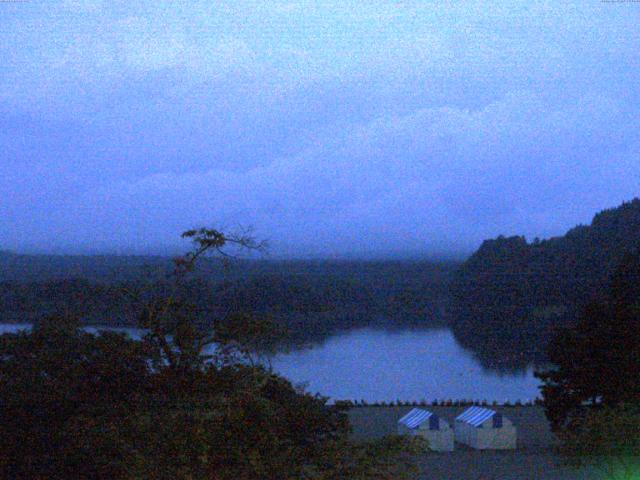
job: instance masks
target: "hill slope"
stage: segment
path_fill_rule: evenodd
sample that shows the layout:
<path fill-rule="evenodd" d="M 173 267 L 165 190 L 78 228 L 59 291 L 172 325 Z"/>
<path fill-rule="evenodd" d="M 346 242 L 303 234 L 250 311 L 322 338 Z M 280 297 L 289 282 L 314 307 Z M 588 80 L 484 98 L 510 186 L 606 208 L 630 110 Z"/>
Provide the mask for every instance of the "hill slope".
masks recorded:
<path fill-rule="evenodd" d="M 582 305 L 606 291 L 613 271 L 625 253 L 640 250 L 640 199 L 636 198 L 615 208 L 605 210 L 595 215 L 590 226 L 578 226 L 568 231 L 564 236 L 528 243 L 524 237 L 501 237 L 486 241 L 458 270 L 451 285 L 452 304 L 451 323 L 458 341 L 477 352 L 487 363 L 494 363 L 500 359 L 513 363 L 542 359 L 545 345 L 556 327 L 570 323 Z"/>

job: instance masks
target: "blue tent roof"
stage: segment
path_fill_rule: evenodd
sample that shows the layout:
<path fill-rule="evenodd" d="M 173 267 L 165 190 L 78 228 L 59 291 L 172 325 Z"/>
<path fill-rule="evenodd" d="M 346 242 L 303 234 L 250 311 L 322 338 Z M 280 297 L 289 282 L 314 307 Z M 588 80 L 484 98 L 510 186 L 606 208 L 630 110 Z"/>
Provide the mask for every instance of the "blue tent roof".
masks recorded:
<path fill-rule="evenodd" d="M 455 420 L 464 422 L 476 427 L 480 426 L 483 422 L 492 417 L 497 413 L 492 410 L 480 407 L 475 406 L 469 408 L 459 415 Z"/>
<path fill-rule="evenodd" d="M 399 419 L 398 423 L 404 424 L 406 426 L 411 429 L 416 428 L 421 424 L 429 419 L 434 414 L 428 411 L 417 408 L 415 408 Z"/>

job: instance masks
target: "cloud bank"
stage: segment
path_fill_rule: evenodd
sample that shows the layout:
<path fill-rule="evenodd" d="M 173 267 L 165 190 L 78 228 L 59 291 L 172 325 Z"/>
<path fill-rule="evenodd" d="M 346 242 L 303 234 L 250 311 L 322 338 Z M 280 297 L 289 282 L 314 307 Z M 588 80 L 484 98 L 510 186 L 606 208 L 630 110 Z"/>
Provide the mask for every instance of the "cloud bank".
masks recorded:
<path fill-rule="evenodd" d="M 638 83 L 632 55 L 639 42 L 632 29 L 639 12 L 606 6 L 538 2 L 425 6 L 420 3 L 370 2 L 368 7 L 292 2 L 263 6 L 197 2 L 171 7 L 98 2 L 67 2 L 47 14 L 34 6 L 12 6 L 0 15 L 39 26 L 51 14 L 54 19 L 40 32 L 32 28 L 11 38 L 36 47 L 28 53 L 3 41 L 1 49 L 11 60 L 2 70 L 0 104 L 0 247 L 22 250 L 90 252 L 109 251 L 159 252 L 174 248 L 179 232 L 198 225 L 253 226 L 258 237 L 269 239 L 274 256 L 410 256 L 471 251 L 485 238 L 503 234 L 524 234 L 531 238 L 557 235 L 601 209 L 640 194 L 640 135 L 637 128 Z"/>

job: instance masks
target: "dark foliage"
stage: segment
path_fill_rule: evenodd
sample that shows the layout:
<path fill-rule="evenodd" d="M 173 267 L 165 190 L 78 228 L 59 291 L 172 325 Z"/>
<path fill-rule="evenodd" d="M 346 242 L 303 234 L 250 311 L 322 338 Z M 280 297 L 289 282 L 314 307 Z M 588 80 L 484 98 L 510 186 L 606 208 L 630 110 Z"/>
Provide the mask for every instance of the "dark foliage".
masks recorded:
<path fill-rule="evenodd" d="M 49 317 L 36 324 L 30 333 L 23 332 L 0 336 L 0 454 L 3 478 L 65 478 L 64 474 L 73 462 L 67 458 L 66 447 L 75 434 L 74 429 L 69 430 L 69 422 L 76 418 L 101 416 L 106 422 L 115 420 L 118 416 L 136 406 L 151 388 L 151 378 L 142 344 L 113 333 L 94 336 L 78 330 L 78 323 L 63 317 Z"/>
<path fill-rule="evenodd" d="M 126 479 L 143 478 L 166 479 L 208 479 L 391 478 L 401 478 L 414 467 L 407 454 L 422 452 L 426 446 L 414 442 L 388 439 L 384 442 L 360 445 L 348 441 L 349 428 L 343 405 L 327 406 L 325 398 L 310 395 L 295 388 L 286 380 L 258 367 L 239 364 L 218 367 L 214 363 L 193 369 L 167 367 L 152 369 L 150 345 L 107 332 L 95 336 L 77 328 L 77 322 L 52 317 L 43 320 L 29 333 L 5 334 L 0 339 L 0 478 L 46 479 Z"/>
<path fill-rule="evenodd" d="M 388 328 L 407 326 L 435 326 L 444 322 L 443 315 L 448 299 L 448 281 L 456 263 L 439 264 L 419 262 L 231 262 L 224 277 L 210 265 L 209 259 L 203 258 L 183 286 L 181 296 L 195 307 L 195 320 L 205 323 L 212 317 L 222 317 L 231 312 L 241 311 L 256 316 L 269 318 L 289 334 L 283 347 L 299 346 L 323 340 L 334 333 L 356 327 L 369 326 Z M 0 319 L 5 322 L 31 322 L 44 315 L 62 311 L 79 316 L 87 323 L 106 326 L 132 326 L 135 322 L 129 299 L 122 291 L 137 291 L 142 284 L 147 288 L 146 297 L 166 295 L 171 286 L 167 264 L 156 258 L 146 274 L 138 257 L 128 268 L 121 266 L 121 257 L 52 257 L 51 271 L 47 270 L 37 257 L 13 255 L 14 261 L 4 260 L 8 267 L 4 274 L 8 280 L 0 283 Z M 63 277 L 64 272 L 74 273 L 80 277 Z M 54 276 L 56 267 L 63 273 Z M 154 286 L 147 289 L 149 281 Z"/>
<path fill-rule="evenodd" d="M 411 455 L 426 451 L 423 442 L 396 438 L 368 444 L 356 444 L 348 441 L 349 426 L 343 405 L 328 406 L 326 398 L 309 394 L 250 360 L 250 352 L 270 328 L 248 316 L 235 316 L 235 324 L 218 329 L 200 326 L 197 307 L 186 297 L 185 276 L 193 271 L 196 258 L 210 250 L 224 254 L 228 242 L 254 248 L 250 237 L 228 237 L 215 230 L 202 229 L 184 233 L 197 244 L 193 252 L 175 260 L 175 270 L 171 285 L 162 293 L 156 288 L 130 295 L 139 325 L 148 331 L 139 341 L 109 331 L 93 335 L 82 330 L 78 321 L 67 315 L 51 315 L 36 323 L 31 331 L 0 335 L 0 478 L 39 479 L 255 479 L 274 480 L 351 478 L 356 479 L 406 478 L 415 468 Z M 214 343 L 217 348 L 212 356 L 202 355 L 206 346 Z"/>
<path fill-rule="evenodd" d="M 523 366 L 532 361 L 545 361 L 545 346 L 555 333 L 557 328 L 574 323 L 583 306 L 593 300 L 601 300 L 611 280 L 611 275 L 626 253 L 640 249 L 640 199 L 635 199 L 616 208 L 597 213 L 590 226 L 579 226 L 569 231 L 565 236 L 529 243 L 522 237 L 500 237 L 494 240 L 487 240 L 461 267 L 452 282 L 452 326 L 459 342 L 475 351 L 484 363 L 493 366 L 501 361 Z"/>
<path fill-rule="evenodd" d="M 640 460 L 637 455 L 640 448 L 640 409 L 637 404 L 619 404 L 614 407 L 603 406 L 599 408 L 591 408 L 578 420 L 572 429 L 562 430 L 559 434 L 562 441 L 560 450 L 568 464 L 579 467 L 586 465 L 590 465 L 600 470 L 604 473 L 603 477 L 611 480 L 630 480 L 637 479 L 640 472 Z"/>
<path fill-rule="evenodd" d="M 587 405 L 612 407 L 624 402 L 640 402 L 640 254 L 629 254 L 624 257 L 612 277 L 610 293 L 603 301 L 590 304 L 584 308 L 576 324 L 560 331 L 548 346 L 548 358 L 555 368 L 537 374 L 543 381 L 542 392 L 547 415 L 555 430 L 572 429 L 580 422 Z"/>

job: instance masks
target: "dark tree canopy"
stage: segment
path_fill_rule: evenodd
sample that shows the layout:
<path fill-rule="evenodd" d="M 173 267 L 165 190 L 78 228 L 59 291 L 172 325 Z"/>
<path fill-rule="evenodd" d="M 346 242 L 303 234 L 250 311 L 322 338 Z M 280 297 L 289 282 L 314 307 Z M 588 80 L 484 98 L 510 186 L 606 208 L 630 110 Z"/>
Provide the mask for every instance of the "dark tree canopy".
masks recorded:
<path fill-rule="evenodd" d="M 593 217 L 592 225 L 575 227 L 562 236 L 529 243 L 522 237 L 501 237 L 486 241 L 460 268 L 452 283 L 452 326 L 457 339 L 465 346 L 471 348 L 489 361 L 508 358 L 512 362 L 525 366 L 533 360 L 545 361 L 545 348 L 558 325 L 571 325 L 580 314 L 583 306 L 594 298 L 602 297 L 609 287 L 612 273 L 624 260 L 625 254 L 640 249 L 640 199 L 634 199 L 615 208 L 602 211 Z"/>
<path fill-rule="evenodd" d="M 640 460 L 638 453 L 640 446 L 640 405 L 620 403 L 614 407 L 605 406 L 587 411 L 574 428 L 562 430 L 559 434 L 562 441 L 560 450 L 568 462 L 575 466 L 591 465 L 603 472 L 603 478 L 610 480 L 636 480 L 640 472 Z"/>
<path fill-rule="evenodd" d="M 612 277 L 609 295 L 603 301 L 591 303 L 584 308 L 575 325 L 561 330 L 548 346 L 548 358 L 555 368 L 537 374 L 543 381 L 542 392 L 548 416 L 556 430 L 572 426 L 572 422 L 579 420 L 584 411 L 583 405 L 603 405 L 611 407 L 623 402 L 640 402 L 640 282 L 640 254 L 626 254 Z"/>
<path fill-rule="evenodd" d="M 227 322 L 209 322 L 220 329 L 204 328 L 197 320 L 196 311 L 180 288 L 198 258 L 209 251 L 222 252 L 228 242 L 253 249 L 257 244 L 248 237 L 227 237 L 217 231 L 201 229 L 184 234 L 195 242 L 194 252 L 175 260 L 174 285 L 163 293 L 127 292 L 138 322 L 148 331 L 142 340 L 132 340 L 118 333 L 102 332 L 96 336 L 81 329 L 79 319 L 62 314 L 45 317 L 30 330 L 0 336 L 0 478 L 33 479 L 217 479 L 254 479 L 275 480 L 352 478 L 357 479 L 405 478 L 415 468 L 406 455 L 424 451 L 424 443 L 393 438 L 373 444 L 354 444 L 348 439 L 349 427 L 343 406 L 328 405 L 325 397 L 307 393 L 261 365 L 250 362 L 249 354 L 261 337 L 274 334 L 263 322 L 239 313 L 226 318 Z M 206 345 L 216 345 L 216 355 L 204 355 Z"/>

